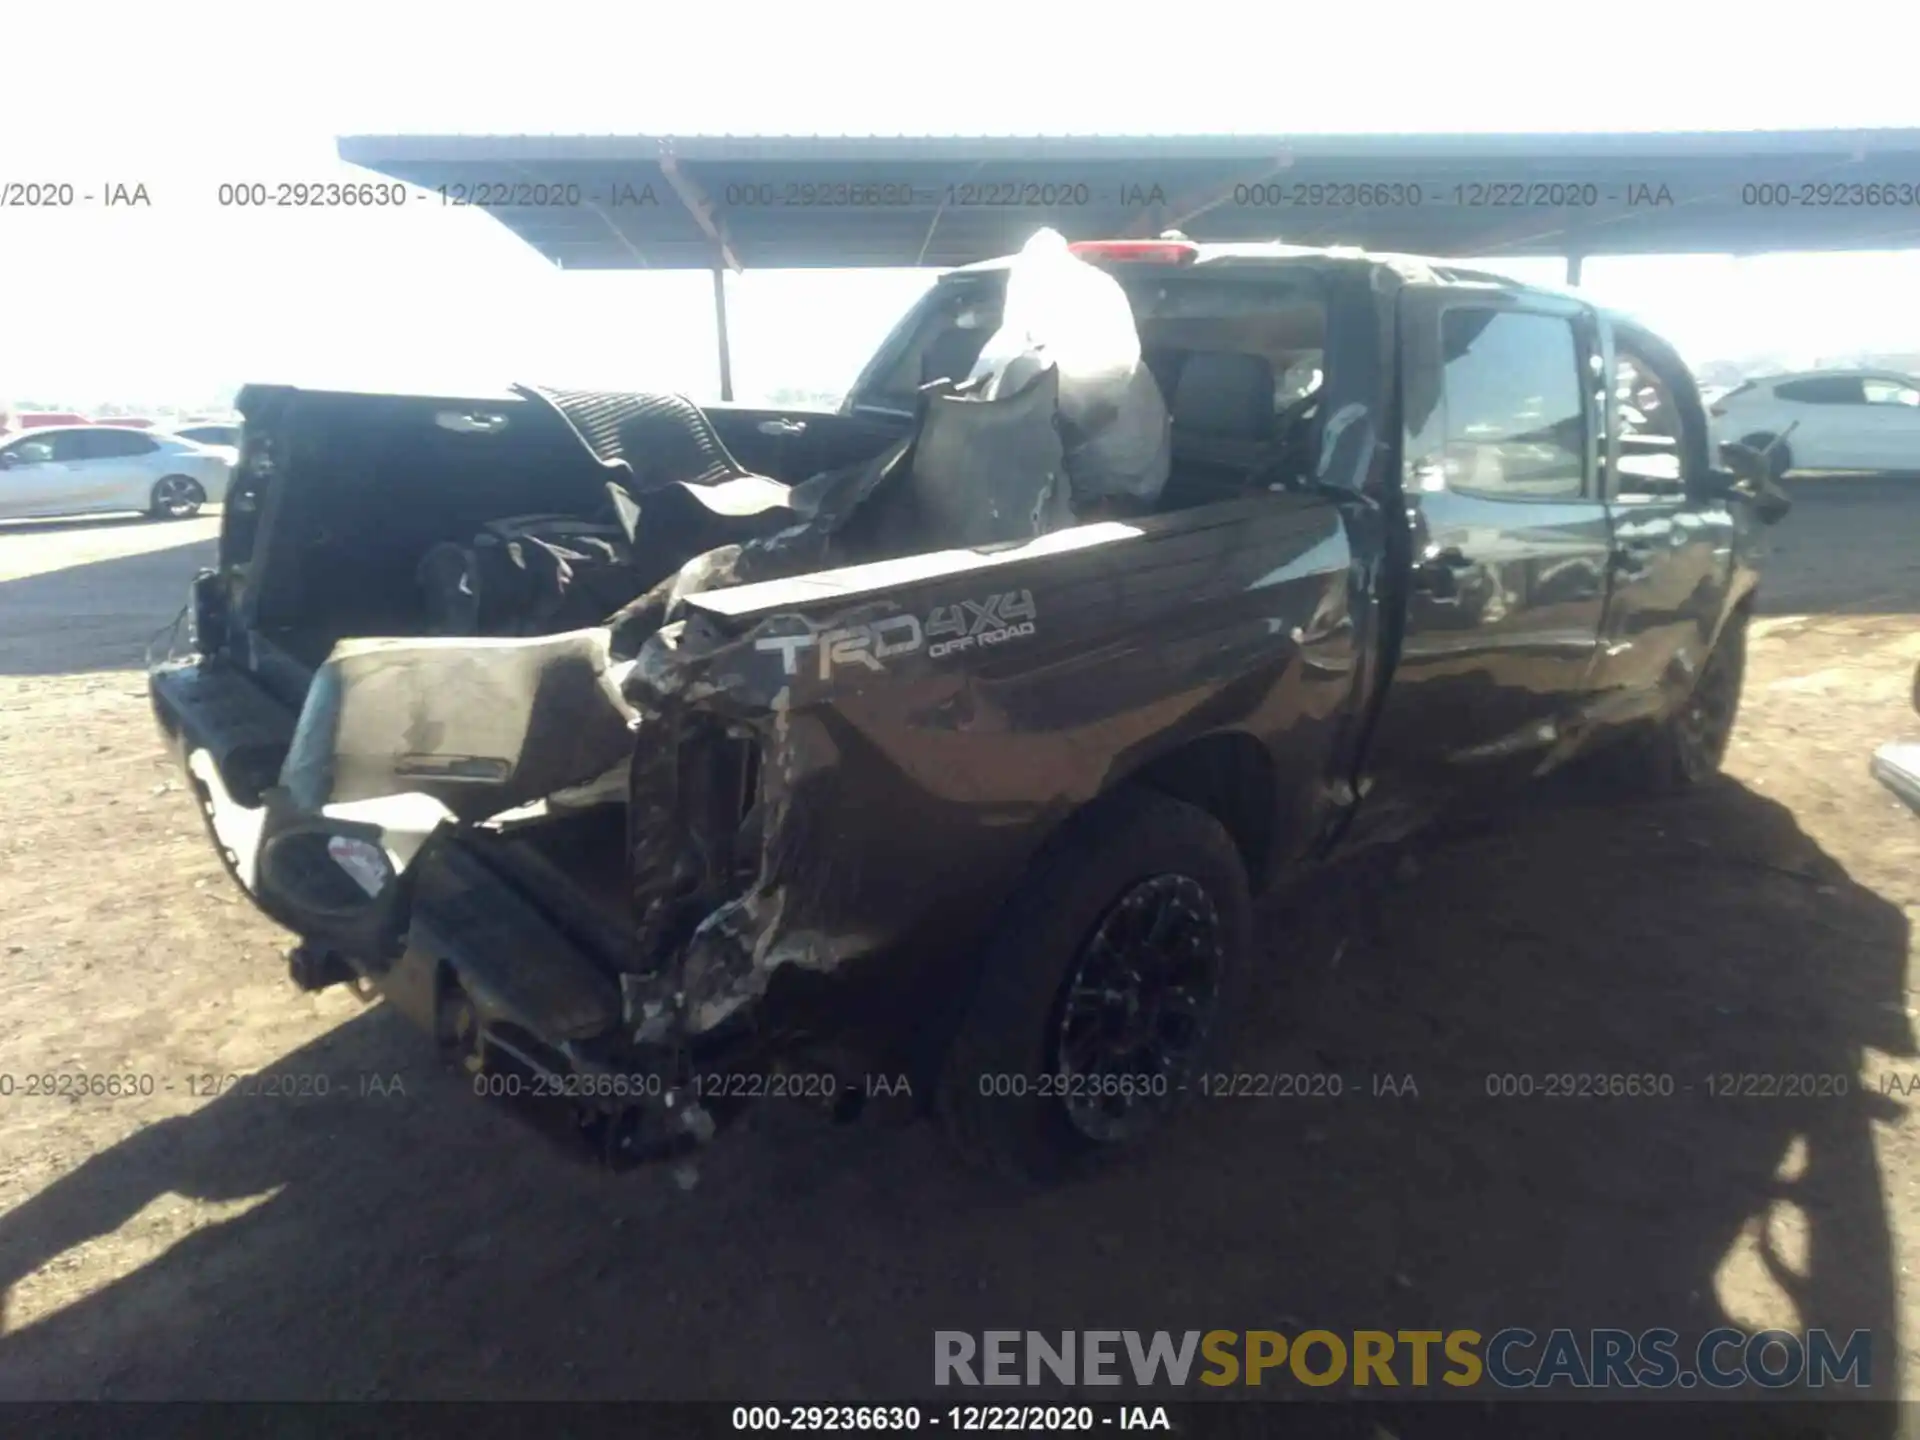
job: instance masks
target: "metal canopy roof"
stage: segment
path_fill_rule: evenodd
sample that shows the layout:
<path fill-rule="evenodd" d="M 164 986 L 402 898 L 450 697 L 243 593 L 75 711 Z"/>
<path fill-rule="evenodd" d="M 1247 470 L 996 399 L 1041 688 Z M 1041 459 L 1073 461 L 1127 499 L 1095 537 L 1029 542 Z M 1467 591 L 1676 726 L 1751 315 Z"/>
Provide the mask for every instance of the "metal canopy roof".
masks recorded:
<path fill-rule="evenodd" d="M 1405 136 L 885 137 L 355 136 L 338 141 L 340 158 L 426 190 L 409 203 L 475 202 L 549 259 L 566 269 L 952 266 L 1015 250 L 1042 224 L 1079 238 L 1151 235 L 1175 227 L 1202 241 L 1273 239 L 1452 257 L 1898 248 L 1920 245 L 1920 129 L 1853 131 Z"/>

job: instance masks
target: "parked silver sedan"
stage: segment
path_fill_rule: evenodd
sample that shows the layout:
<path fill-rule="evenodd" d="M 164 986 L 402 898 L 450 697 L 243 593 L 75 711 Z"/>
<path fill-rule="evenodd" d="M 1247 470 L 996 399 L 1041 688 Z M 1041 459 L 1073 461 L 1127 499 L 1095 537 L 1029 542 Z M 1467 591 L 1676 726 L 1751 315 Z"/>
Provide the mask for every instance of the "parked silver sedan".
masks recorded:
<path fill-rule="evenodd" d="M 184 519 L 197 513 L 202 505 L 224 499 L 232 464 L 227 454 L 193 441 L 130 427 L 106 425 L 40 427 L 0 441 L 0 519 L 136 510 L 161 519 Z"/>

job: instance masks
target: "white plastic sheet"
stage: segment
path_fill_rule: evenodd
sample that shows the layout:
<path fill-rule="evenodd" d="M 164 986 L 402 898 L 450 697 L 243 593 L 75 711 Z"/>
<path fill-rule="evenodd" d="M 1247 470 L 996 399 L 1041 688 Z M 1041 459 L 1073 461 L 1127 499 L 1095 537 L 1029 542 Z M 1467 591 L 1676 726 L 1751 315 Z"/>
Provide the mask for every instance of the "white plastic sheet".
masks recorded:
<path fill-rule="evenodd" d="M 985 346 L 969 379 L 988 381 L 988 396 L 1017 391 L 1040 369 L 1052 364 L 1059 372 L 1059 411 L 1066 435 L 1065 467 L 1076 503 L 1119 496 L 1150 504 L 1158 500 L 1170 470 L 1169 418 L 1158 384 L 1142 362 L 1138 332 L 1126 293 L 1113 277 L 1074 256 L 1060 232 L 1044 228 L 1032 236 L 1010 268 L 1001 327 Z"/>

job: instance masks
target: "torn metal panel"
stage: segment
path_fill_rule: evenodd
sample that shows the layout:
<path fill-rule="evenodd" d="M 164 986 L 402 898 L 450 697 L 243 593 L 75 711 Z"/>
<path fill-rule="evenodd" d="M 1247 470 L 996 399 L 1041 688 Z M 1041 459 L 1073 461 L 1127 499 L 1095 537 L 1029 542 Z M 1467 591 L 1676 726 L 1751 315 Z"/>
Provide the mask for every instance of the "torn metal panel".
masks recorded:
<path fill-rule="evenodd" d="M 461 822 L 470 823 L 600 777 L 623 762 L 631 747 L 634 713 L 624 700 L 609 649 L 609 631 L 599 627 L 560 635 L 525 639 L 463 638 L 353 640 L 342 642 L 315 675 L 280 778 L 294 806 L 315 814 L 329 805 L 415 793 L 432 797 Z"/>
<path fill-rule="evenodd" d="M 765 999 L 782 971 L 829 973 L 922 945 L 947 906 L 974 910 L 1023 864 L 1055 823 L 1131 768 L 1186 740 L 1262 720 L 1316 777 L 1328 761 L 1335 717 L 1352 686 L 1351 553 L 1336 505 L 1320 497 L 1263 495 L 1222 524 L 1196 532 L 1160 522 L 1099 527 L 1100 539 L 1068 546 L 1039 541 L 949 567 L 938 554 L 685 597 L 686 618 L 668 624 L 645 645 L 626 676 L 642 734 L 666 739 L 637 755 L 629 811 L 634 899 L 651 971 L 629 985 L 627 1019 L 635 1033 L 708 1035 Z M 1184 594 L 1192 614 L 1176 621 L 1166 606 L 1172 594 Z"/>

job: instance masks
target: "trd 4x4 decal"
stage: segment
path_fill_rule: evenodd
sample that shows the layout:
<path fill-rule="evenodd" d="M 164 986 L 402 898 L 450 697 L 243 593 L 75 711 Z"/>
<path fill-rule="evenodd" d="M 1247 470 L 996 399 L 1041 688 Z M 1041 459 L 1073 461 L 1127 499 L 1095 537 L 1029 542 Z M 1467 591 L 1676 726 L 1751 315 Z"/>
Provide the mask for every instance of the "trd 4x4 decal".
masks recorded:
<path fill-rule="evenodd" d="M 930 641 L 928 652 L 931 658 L 991 645 L 1034 633 L 1035 608 L 1030 591 L 1022 590 L 989 597 L 984 602 L 964 601 L 957 605 L 936 608 L 927 619 L 924 632 Z M 936 636 L 950 636 L 954 638 L 935 640 Z"/>
<path fill-rule="evenodd" d="M 912 615 L 900 615 L 873 622 L 802 635 L 763 637 L 754 642 L 757 652 L 780 652 L 784 675 L 798 674 L 803 652 L 816 651 L 819 679 L 828 680 L 836 667 L 857 664 L 875 672 L 885 670 L 885 660 L 925 649 L 932 659 L 1035 634 L 1035 606 L 1030 590 L 1019 590 L 935 608 L 924 621 Z"/>

